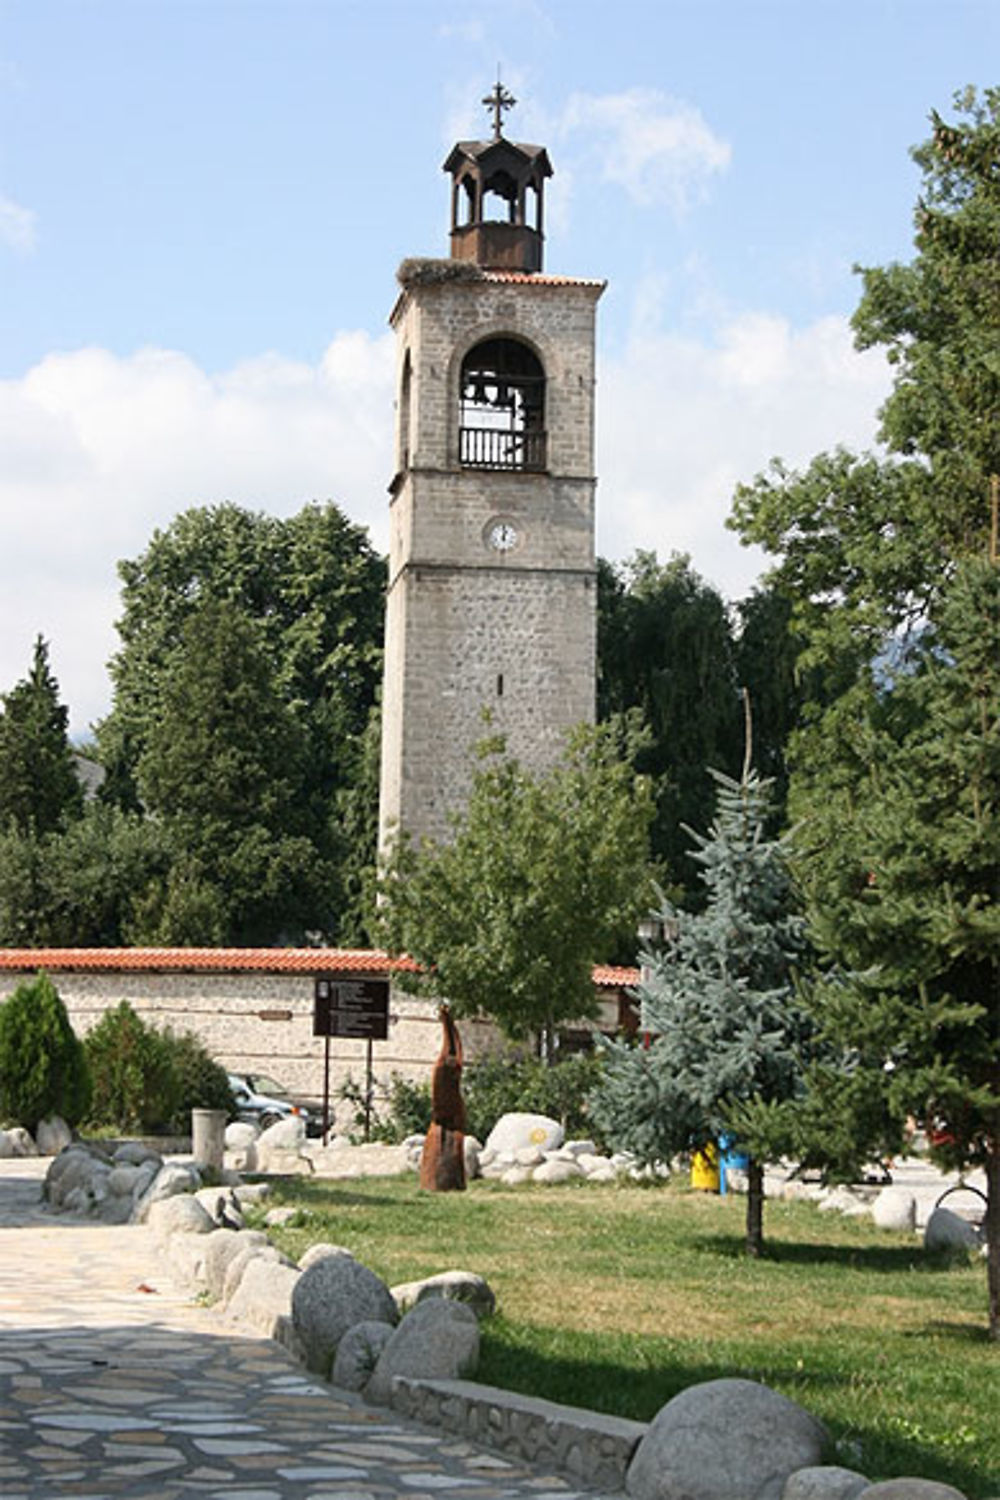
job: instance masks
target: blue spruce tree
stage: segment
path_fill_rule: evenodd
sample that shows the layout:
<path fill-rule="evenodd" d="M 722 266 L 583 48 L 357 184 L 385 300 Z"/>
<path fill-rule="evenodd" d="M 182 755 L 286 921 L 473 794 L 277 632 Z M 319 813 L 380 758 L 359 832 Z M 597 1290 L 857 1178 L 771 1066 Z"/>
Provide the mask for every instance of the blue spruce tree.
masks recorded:
<path fill-rule="evenodd" d="M 754 1256 L 763 1250 L 763 1167 L 787 1149 L 791 1120 L 787 1106 L 800 1092 L 809 1020 L 797 999 L 794 974 L 806 952 L 805 923 L 797 911 L 784 842 L 763 836 L 770 807 L 770 784 L 746 769 L 740 782 L 713 772 L 717 785 L 716 815 L 707 835 L 693 833 L 695 859 L 708 894 L 706 908 L 693 914 L 664 901 L 659 916 L 664 936 L 663 946 L 642 954 L 648 976 L 640 989 L 645 1045 L 609 1043 L 604 1081 L 591 1103 L 592 1116 L 608 1140 L 649 1162 L 705 1147 L 726 1133 L 749 1155 L 746 1248 Z"/>

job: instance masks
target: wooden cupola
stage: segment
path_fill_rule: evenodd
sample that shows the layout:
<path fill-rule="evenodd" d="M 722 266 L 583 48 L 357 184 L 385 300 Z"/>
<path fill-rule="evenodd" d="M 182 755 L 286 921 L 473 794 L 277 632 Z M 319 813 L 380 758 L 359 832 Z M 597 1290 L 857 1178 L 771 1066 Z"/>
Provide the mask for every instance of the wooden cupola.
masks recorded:
<path fill-rule="evenodd" d="M 498 81 L 494 91 L 482 101 L 494 113 L 494 136 L 486 141 L 459 141 L 442 166 L 453 178 L 450 245 L 452 259 L 472 262 L 486 269 L 532 272 L 541 271 L 543 260 L 543 197 L 545 180 L 553 171 L 544 147 L 508 141 L 502 134 L 502 113 L 516 102 Z"/>

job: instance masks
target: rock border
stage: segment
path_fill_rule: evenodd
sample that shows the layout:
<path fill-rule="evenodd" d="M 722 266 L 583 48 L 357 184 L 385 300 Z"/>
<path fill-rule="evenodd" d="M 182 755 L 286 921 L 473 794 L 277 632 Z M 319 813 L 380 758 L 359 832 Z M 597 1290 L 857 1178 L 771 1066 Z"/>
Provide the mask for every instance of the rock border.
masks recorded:
<path fill-rule="evenodd" d="M 682 1492 L 692 1500 L 738 1500 L 729 1490 L 701 1486 L 698 1470 L 675 1483 L 674 1466 L 692 1462 L 671 1452 L 650 1458 L 650 1445 L 673 1403 L 694 1409 L 711 1386 L 754 1386 L 821 1431 L 809 1413 L 757 1382 L 717 1381 L 686 1387 L 649 1425 L 481 1385 L 470 1378 L 478 1358 L 478 1317 L 491 1314 L 495 1299 L 487 1284 L 470 1272 L 454 1271 L 384 1290 L 400 1321 L 373 1325 L 367 1310 L 345 1328 L 338 1343 L 358 1329 L 361 1348 L 371 1350 L 371 1369 L 360 1360 L 361 1382 L 345 1388 L 404 1416 L 526 1461 L 546 1463 L 585 1488 L 623 1490 L 635 1500 L 668 1500 Z M 126 1142 L 111 1154 L 95 1145 L 73 1142 L 52 1159 L 41 1192 L 51 1209 L 119 1223 L 146 1223 L 180 1284 L 214 1299 L 226 1319 L 249 1332 L 274 1339 L 305 1365 L 309 1339 L 296 1314 L 295 1292 L 307 1270 L 281 1254 L 261 1231 L 245 1228 L 244 1208 L 267 1200 L 268 1183 L 245 1184 L 234 1171 L 224 1172 L 220 1183 L 205 1186 L 197 1166 L 167 1162 L 143 1145 Z M 816 1461 L 772 1478 L 761 1500 L 906 1500 L 965 1500 L 959 1490 L 914 1477 L 872 1483 L 857 1471 L 822 1465 Z M 343 1246 L 310 1246 L 303 1263 L 341 1259 L 377 1282 Z M 736 1448 L 749 1439 L 737 1426 L 715 1425 L 712 1444 Z M 415 1324 L 426 1324 L 434 1341 L 432 1363 L 413 1351 Z M 332 1383 L 336 1346 L 325 1369 L 313 1371 Z M 457 1332 L 453 1368 L 447 1340 L 450 1321 Z M 549 1160 L 568 1162 L 572 1154 L 567 1146 L 549 1154 Z M 394 1345 L 406 1349 L 402 1361 L 392 1358 Z M 372 1327 L 386 1330 L 374 1341 Z"/>

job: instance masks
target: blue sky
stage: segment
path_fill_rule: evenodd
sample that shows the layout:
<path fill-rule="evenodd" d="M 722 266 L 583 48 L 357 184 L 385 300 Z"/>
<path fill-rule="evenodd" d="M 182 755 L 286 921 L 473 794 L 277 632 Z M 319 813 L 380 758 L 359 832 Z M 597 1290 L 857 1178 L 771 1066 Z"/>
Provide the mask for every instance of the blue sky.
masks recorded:
<path fill-rule="evenodd" d="M 994 0 L 661 0 L 511 0 L 478 8 L 445 0 L 0 0 L 0 692 L 25 672 L 34 634 L 44 632 L 78 733 L 105 709 L 117 590 L 115 566 L 186 505 L 228 500 L 287 514 L 311 498 L 334 498 L 384 546 L 391 457 L 392 348 L 386 325 L 403 256 L 446 253 L 448 193 L 440 165 L 455 138 L 489 133 L 481 99 L 500 69 L 519 102 L 507 134 L 547 145 L 555 168 L 548 201 L 547 269 L 609 279 L 599 316 L 599 550 L 619 558 L 639 547 L 690 552 L 695 568 L 734 598 L 747 591 L 761 563 L 723 530 L 733 487 L 780 453 L 795 463 L 836 442 L 869 446 L 888 376 L 879 356 L 853 353 L 847 322 L 859 292 L 851 266 L 908 257 L 918 176 L 907 152 L 961 86 L 996 82 L 1000 11 Z"/>

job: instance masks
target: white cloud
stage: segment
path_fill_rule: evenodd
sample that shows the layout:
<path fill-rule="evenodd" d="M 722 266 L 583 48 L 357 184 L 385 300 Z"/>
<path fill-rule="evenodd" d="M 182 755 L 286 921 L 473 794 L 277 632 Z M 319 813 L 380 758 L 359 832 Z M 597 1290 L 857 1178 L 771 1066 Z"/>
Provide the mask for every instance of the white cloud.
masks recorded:
<path fill-rule="evenodd" d="M 731 146 L 712 131 L 697 108 L 652 89 L 636 87 L 618 94 L 597 96 L 580 93 L 570 96 L 559 123 L 560 133 L 579 142 L 603 179 L 621 186 L 634 201 L 644 206 L 665 202 L 676 214 L 682 214 L 695 202 L 704 197 L 710 178 L 729 167 Z"/>
<path fill-rule="evenodd" d="M 800 330 L 774 315 L 749 313 L 721 325 L 712 344 L 668 333 L 633 338 L 620 358 L 605 361 L 599 378 L 598 545 L 601 554 L 622 559 L 638 548 L 655 549 L 663 560 L 673 551 L 690 553 L 695 569 L 730 597 L 744 596 L 767 562 L 758 549 L 746 549 L 724 527 L 736 485 L 751 480 L 777 455 L 794 465 L 806 464 L 815 453 L 841 444 L 861 450 L 875 446 L 878 408 L 889 392 L 890 372 L 880 351 L 856 352 L 847 320 L 828 316 Z"/>
<path fill-rule="evenodd" d="M 334 499 L 384 547 L 391 459 L 393 359 L 390 337 L 347 332 L 335 338 L 316 367 L 268 354 L 212 378 L 181 353 L 148 348 L 126 359 L 97 348 L 47 357 L 19 380 L 0 382 L 0 536 L 0 692 L 24 675 L 36 633 L 51 640 L 54 667 L 78 733 L 106 710 L 109 692 L 103 666 L 117 645 L 112 626 L 119 605 L 115 562 L 139 554 L 154 530 L 191 505 L 230 501 L 286 515 L 311 499 Z"/>
<path fill-rule="evenodd" d="M 117 645 L 112 623 L 118 611 L 117 560 L 137 556 L 154 531 L 187 506 L 228 501 L 287 515 L 311 499 L 333 498 L 385 548 L 392 447 L 393 360 L 391 337 L 347 331 L 335 337 L 315 366 L 267 354 L 212 377 L 179 352 L 147 348 L 125 359 L 98 348 L 47 357 L 20 379 L 0 384 L 0 692 L 25 674 L 36 633 L 51 640 L 53 664 L 78 734 L 107 709 L 109 688 L 103 667 Z M 723 527 L 733 489 L 780 454 L 795 463 L 839 442 L 865 447 L 873 440 L 876 408 L 888 389 L 888 373 L 879 353 L 856 354 L 846 321 L 830 317 L 798 331 L 774 315 L 748 314 L 721 324 L 711 342 L 669 333 L 635 335 L 620 356 L 603 360 L 599 370 L 599 551 L 620 558 L 639 547 L 690 552 L 696 568 L 731 596 L 744 594 L 760 566 Z"/>
<path fill-rule="evenodd" d="M 37 229 L 37 216 L 33 211 L 22 206 L 0 192 L 0 242 L 17 252 L 27 254 L 35 248 Z"/>

